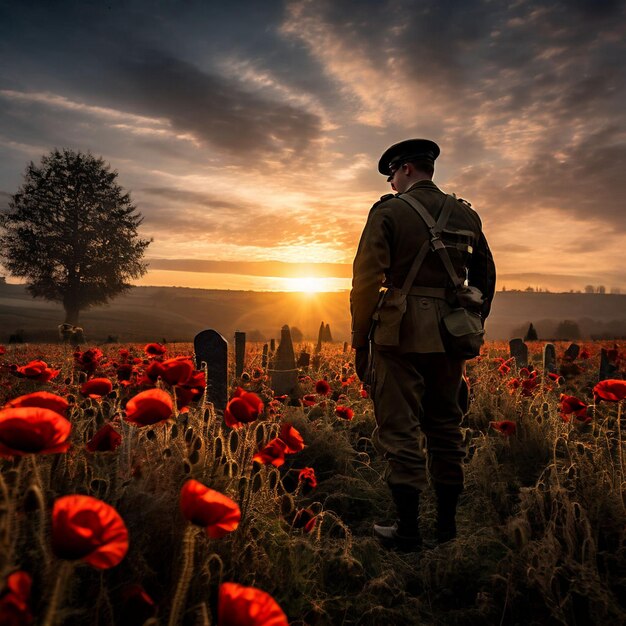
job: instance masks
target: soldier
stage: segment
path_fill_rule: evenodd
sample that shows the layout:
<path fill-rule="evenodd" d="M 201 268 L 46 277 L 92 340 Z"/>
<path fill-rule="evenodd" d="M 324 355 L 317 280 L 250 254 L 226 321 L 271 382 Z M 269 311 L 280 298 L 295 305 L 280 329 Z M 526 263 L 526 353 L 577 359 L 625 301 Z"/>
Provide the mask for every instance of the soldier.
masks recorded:
<path fill-rule="evenodd" d="M 434 249 L 424 246 L 425 254 L 405 299 L 406 309 L 399 323 L 398 345 L 382 345 L 371 340 L 372 317 L 377 309 L 380 287 L 402 287 L 424 242 L 431 241 L 431 234 L 424 220 L 412 206 L 398 196 L 404 193 L 419 201 L 436 221 L 446 200 L 450 214 L 441 236 L 458 277 L 481 291 L 483 296 L 479 306 L 483 321 L 488 316 L 495 289 L 495 266 L 478 216 L 467 202 L 445 194 L 432 182 L 435 160 L 441 152 L 437 144 L 426 139 L 411 139 L 391 146 L 381 157 L 377 167 L 398 194 L 384 196 L 371 209 L 354 259 L 351 297 L 352 345 L 356 350 L 356 370 L 361 381 L 369 374 L 377 426 L 373 435 L 374 444 L 387 462 L 386 478 L 397 512 L 397 522 L 391 526 L 374 525 L 374 533 L 384 544 L 406 550 L 416 550 L 421 544 L 418 522 L 420 493 L 427 488 L 427 469 L 437 497 L 437 541 L 442 543 L 456 537 L 456 508 L 463 485 L 463 461 L 465 454 L 460 426 L 463 413 L 458 400 L 465 360 L 446 354 L 440 329 L 441 318 L 454 307 L 454 293 L 451 275 Z M 426 440 L 427 457 L 422 450 L 422 434 Z"/>

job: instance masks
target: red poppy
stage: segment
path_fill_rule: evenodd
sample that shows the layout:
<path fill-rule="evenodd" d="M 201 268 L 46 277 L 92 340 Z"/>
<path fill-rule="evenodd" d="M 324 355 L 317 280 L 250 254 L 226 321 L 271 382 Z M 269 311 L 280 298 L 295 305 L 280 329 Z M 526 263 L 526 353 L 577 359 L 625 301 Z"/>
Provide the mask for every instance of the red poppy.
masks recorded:
<path fill-rule="evenodd" d="M 582 360 L 588 360 L 590 357 L 591 356 L 589 351 L 586 349 L 582 349 L 578 357 Z"/>
<path fill-rule="evenodd" d="M 20 396 L 9 401 L 4 408 L 35 407 L 49 409 L 61 415 L 65 416 L 65 412 L 70 405 L 65 398 L 46 391 L 40 391 Z"/>
<path fill-rule="evenodd" d="M 198 400 L 203 396 L 206 385 L 205 374 L 203 371 L 198 370 L 194 370 L 191 375 L 184 384 L 176 385 L 175 388 L 177 404 L 177 408 L 182 412 L 186 412 L 191 402 Z"/>
<path fill-rule="evenodd" d="M 173 403 L 171 395 L 165 391 L 160 389 L 149 389 L 138 394 L 129 400 L 126 406 L 126 421 L 141 426 L 152 425 L 166 420 L 171 417 L 173 410 Z"/>
<path fill-rule="evenodd" d="M 516 433 L 516 423 L 512 421 L 508 420 L 503 420 L 499 421 L 491 421 L 490 424 L 495 430 L 508 437 Z"/>
<path fill-rule="evenodd" d="M 233 583 L 227 582 L 220 585 L 218 603 L 218 617 L 217 626 L 288 626 L 287 617 L 278 604 L 269 594 L 254 587 L 248 587 Z"/>
<path fill-rule="evenodd" d="M 131 583 L 123 586 L 120 592 L 121 602 L 124 618 L 124 623 L 133 624 L 142 624 L 156 614 L 157 607 L 154 601 L 140 584 Z"/>
<path fill-rule="evenodd" d="M 161 356 L 166 353 L 167 349 L 166 347 L 158 343 L 148 343 L 144 348 L 145 353 L 151 356 Z"/>
<path fill-rule="evenodd" d="M 21 456 L 29 454 L 47 454 L 65 452 L 69 447 L 68 439 L 71 429 L 71 423 L 58 413 L 49 409 L 34 407 L 21 407 L 0 410 L 0 456 Z"/>
<path fill-rule="evenodd" d="M 299 482 L 303 483 L 311 488 L 315 488 L 318 485 L 314 469 L 310 467 L 306 467 L 299 472 L 298 477 Z"/>
<path fill-rule="evenodd" d="M 185 518 L 192 523 L 205 528 L 208 536 L 212 538 L 220 538 L 233 531 L 237 528 L 241 519 L 241 514 L 238 504 L 222 493 L 211 489 L 194 479 L 190 479 L 183 485 L 180 495 L 180 508 Z"/>
<path fill-rule="evenodd" d="M 361 388 L 360 391 L 360 396 L 363 398 L 368 398 L 368 393 L 366 389 L 365 388 Z"/>
<path fill-rule="evenodd" d="M 123 520 L 113 507 L 96 498 L 82 495 L 69 495 L 55 500 L 52 516 L 52 548 L 57 557 L 68 560 L 81 560 L 98 569 L 107 569 L 120 563 L 128 549 L 128 532 Z"/>
<path fill-rule="evenodd" d="M 560 402 L 560 407 L 561 413 L 567 415 L 584 409 L 588 406 L 580 400 L 574 396 L 569 396 L 561 393 L 559 404 Z"/>
<path fill-rule="evenodd" d="M 0 356 L 4 355 L 6 352 L 6 351 L 5 347 L 0 345 Z"/>
<path fill-rule="evenodd" d="M 35 360 L 23 366 L 16 368 L 15 373 L 17 376 L 30 379 L 39 382 L 47 382 L 57 376 L 60 370 L 54 370 L 48 367 L 47 363 L 41 360 Z"/>
<path fill-rule="evenodd" d="M 106 452 L 113 451 L 121 445 L 122 437 L 118 431 L 114 429 L 112 425 L 107 423 L 95 433 L 91 440 L 87 442 L 86 447 L 89 452 Z"/>
<path fill-rule="evenodd" d="M 224 420 L 229 427 L 234 428 L 242 427 L 243 423 L 248 423 L 257 419 L 264 409 L 263 401 L 255 394 L 238 387 L 233 397 L 228 403 L 224 413 Z"/>
<path fill-rule="evenodd" d="M 554 373 L 549 373 L 548 376 L 551 380 L 560 384 L 563 382 L 564 382 L 563 377 L 558 374 Z"/>
<path fill-rule="evenodd" d="M 535 375 L 531 375 L 530 377 L 526 378 L 521 381 L 522 393 L 523 396 L 528 397 L 532 396 L 535 391 L 539 385 L 539 378 Z"/>
<path fill-rule="evenodd" d="M 335 414 L 340 418 L 348 420 L 352 420 L 354 413 L 352 409 L 348 407 L 344 406 L 336 406 Z"/>
<path fill-rule="evenodd" d="M 89 374 L 94 372 L 98 367 L 103 356 L 103 354 L 101 350 L 97 348 L 90 348 L 82 352 L 78 350 L 74 353 L 74 359 L 77 367 Z"/>
<path fill-rule="evenodd" d="M 164 381 L 171 386 L 185 384 L 190 378 L 194 370 L 194 365 L 189 357 L 177 357 L 162 361 L 153 361 L 145 370 L 146 375 L 154 381 L 159 377 Z"/>
<path fill-rule="evenodd" d="M 0 597 L 0 624 L 8 626 L 25 626 L 33 623 L 33 617 L 28 606 L 28 600 L 30 596 L 32 580 L 28 573 L 21 571 L 12 572 L 7 578 L 5 588 Z"/>
<path fill-rule="evenodd" d="M 127 349 L 121 348 L 118 353 L 120 358 L 123 363 L 127 361 L 130 357 L 130 351 Z"/>
<path fill-rule="evenodd" d="M 307 508 L 308 509 L 301 509 L 297 511 L 294 517 L 292 524 L 293 528 L 299 528 L 303 529 L 306 533 L 310 533 L 315 527 L 317 521 L 317 517 L 312 510 Z"/>
<path fill-rule="evenodd" d="M 591 422 L 592 420 L 591 416 L 587 415 L 586 409 L 574 413 L 574 423 L 581 426 L 585 425 Z"/>
<path fill-rule="evenodd" d="M 330 393 L 331 389 L 329 384 L 326 380 L 322 379 L 322 380 L 317 381 L 315 385 L 315 392 L 321 395 L 327 395 Z"/>
<path fill-rule="evenodd" d="M 132 365 L 128 363 L 122 363 L 116 368 L 116 372 L 118 381 L 130 381 L 132 377 L 134 370 Z"/>
<path fill-rule="evenodd" d="M 253 462 L 257 462 L 263 464 L 271 464 L 278 468 L 285 463 L 285 455 L 287 444 L 278 438 L 274 438 L 263 448 L 258 451 L 253 457 Z"/>
<path fill-rule="evenodd" d="M 303 396 L 302 401 L 304 406 L 312 406 L 316 404 L 317 400 L 316 396 L 312 394 L 307 394 Z"/>
<path fill-rule="evenodd" d="M 600 399 L 611 402 L 618 402 L 626 398 L 626 380 L 611 379 L 604 380 L 595 385 L 593 389 L 594 396 Z"/>
<path fill-rule="evenodd" d="M 81 387 L 80 392 L 82 395 L 94 399 L 98 399 L 110 393 L 113 387 L 112 382 L 107 378 L 93 378 L 84 383 Z"/>
<path fill-rule="evenodd" d="M 498 369 L 498 371 L 501 375 L 505 375 L 509 373 L 511 369 L 506 363 L 502 363 Z"/>
<path fill-rule="evenodd" d="M 279 437 L 286 445 L 285 454 L 296 453 L 302 451 L 305 447 L 303 439 L 299 432 L 289 423 L 283 423 L 281 426 Z"/>

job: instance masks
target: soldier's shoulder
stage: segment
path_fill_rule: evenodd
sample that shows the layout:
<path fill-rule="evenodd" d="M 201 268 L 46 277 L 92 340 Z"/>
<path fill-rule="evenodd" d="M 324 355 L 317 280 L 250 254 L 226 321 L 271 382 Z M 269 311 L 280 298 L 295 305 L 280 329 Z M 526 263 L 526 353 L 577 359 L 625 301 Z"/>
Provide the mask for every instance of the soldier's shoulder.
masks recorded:
<path fill-rule="evenodd" d="M 463 198 L 459 197 L 454 193 L 453 193 L 449 195 L 456 199 L 455 200 L 468 208 L 472 209 L 472 211 L 476 212 L 469 201 Z"/>
<path fill-rule="evenodd" d="M 394 194 L 386 194 L 382 196 L 381 195 L 380 199 L 373 204 L 370 210 L 370 213 L 380 207 L 386 203 L 390 200 L 396 197 Z"/>
<path fill-rule="evenodd" d="M 386 194 L 382 196 L 381 196 L 379 200 L 375 202 L 371 209 L 373 209 L 387 202 L 387 201 L 396 197 L 395 194 Z"/>

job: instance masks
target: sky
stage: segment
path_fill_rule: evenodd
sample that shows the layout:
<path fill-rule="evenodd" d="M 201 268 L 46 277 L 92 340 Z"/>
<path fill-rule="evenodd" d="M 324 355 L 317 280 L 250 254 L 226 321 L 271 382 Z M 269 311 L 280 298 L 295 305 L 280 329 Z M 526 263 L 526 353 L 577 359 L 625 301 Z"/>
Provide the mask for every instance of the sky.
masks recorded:
<path fill-rule="evenodd" d="M 154 239 L 146 254 L 150 270 L 136 284 L 260 290 L 331 290 L 349 288 L 352 261 L 370 206 L 391 188 L 377 171 L 377 161 L 388 146 L 406 138 L 425 137 L 441 145 L 434 180 L 442 190 L 468 200 L 479 213 L 498 269 L 498 289 L 534 287 L 556 291 L 579 290 L 590 284 L 626 290 L 624 263 L 626 244 L 626 3 L 610 0 L 399 0 L 385 1 L 351 0 L 176 1 L 0 0 L 0 210 L 5 210 L 22 183 L 25 166 L 55 148 L 88 151 L 110 163 L 144 218 L 139 234 Z"/>

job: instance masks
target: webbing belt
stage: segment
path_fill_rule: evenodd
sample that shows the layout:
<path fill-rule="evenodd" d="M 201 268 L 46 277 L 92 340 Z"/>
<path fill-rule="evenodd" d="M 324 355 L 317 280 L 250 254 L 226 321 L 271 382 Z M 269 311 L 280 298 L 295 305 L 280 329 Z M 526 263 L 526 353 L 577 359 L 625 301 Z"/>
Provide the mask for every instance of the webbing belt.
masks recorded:
<path fill-rule="evenodd" d="M 446 288 L 440 288 L 422 287 L 416 286 L 418 287 L 413 287 L 409 290 L 408 295 L 415 296 L 429 297 L 442 299 L 446 299 Z"/>

